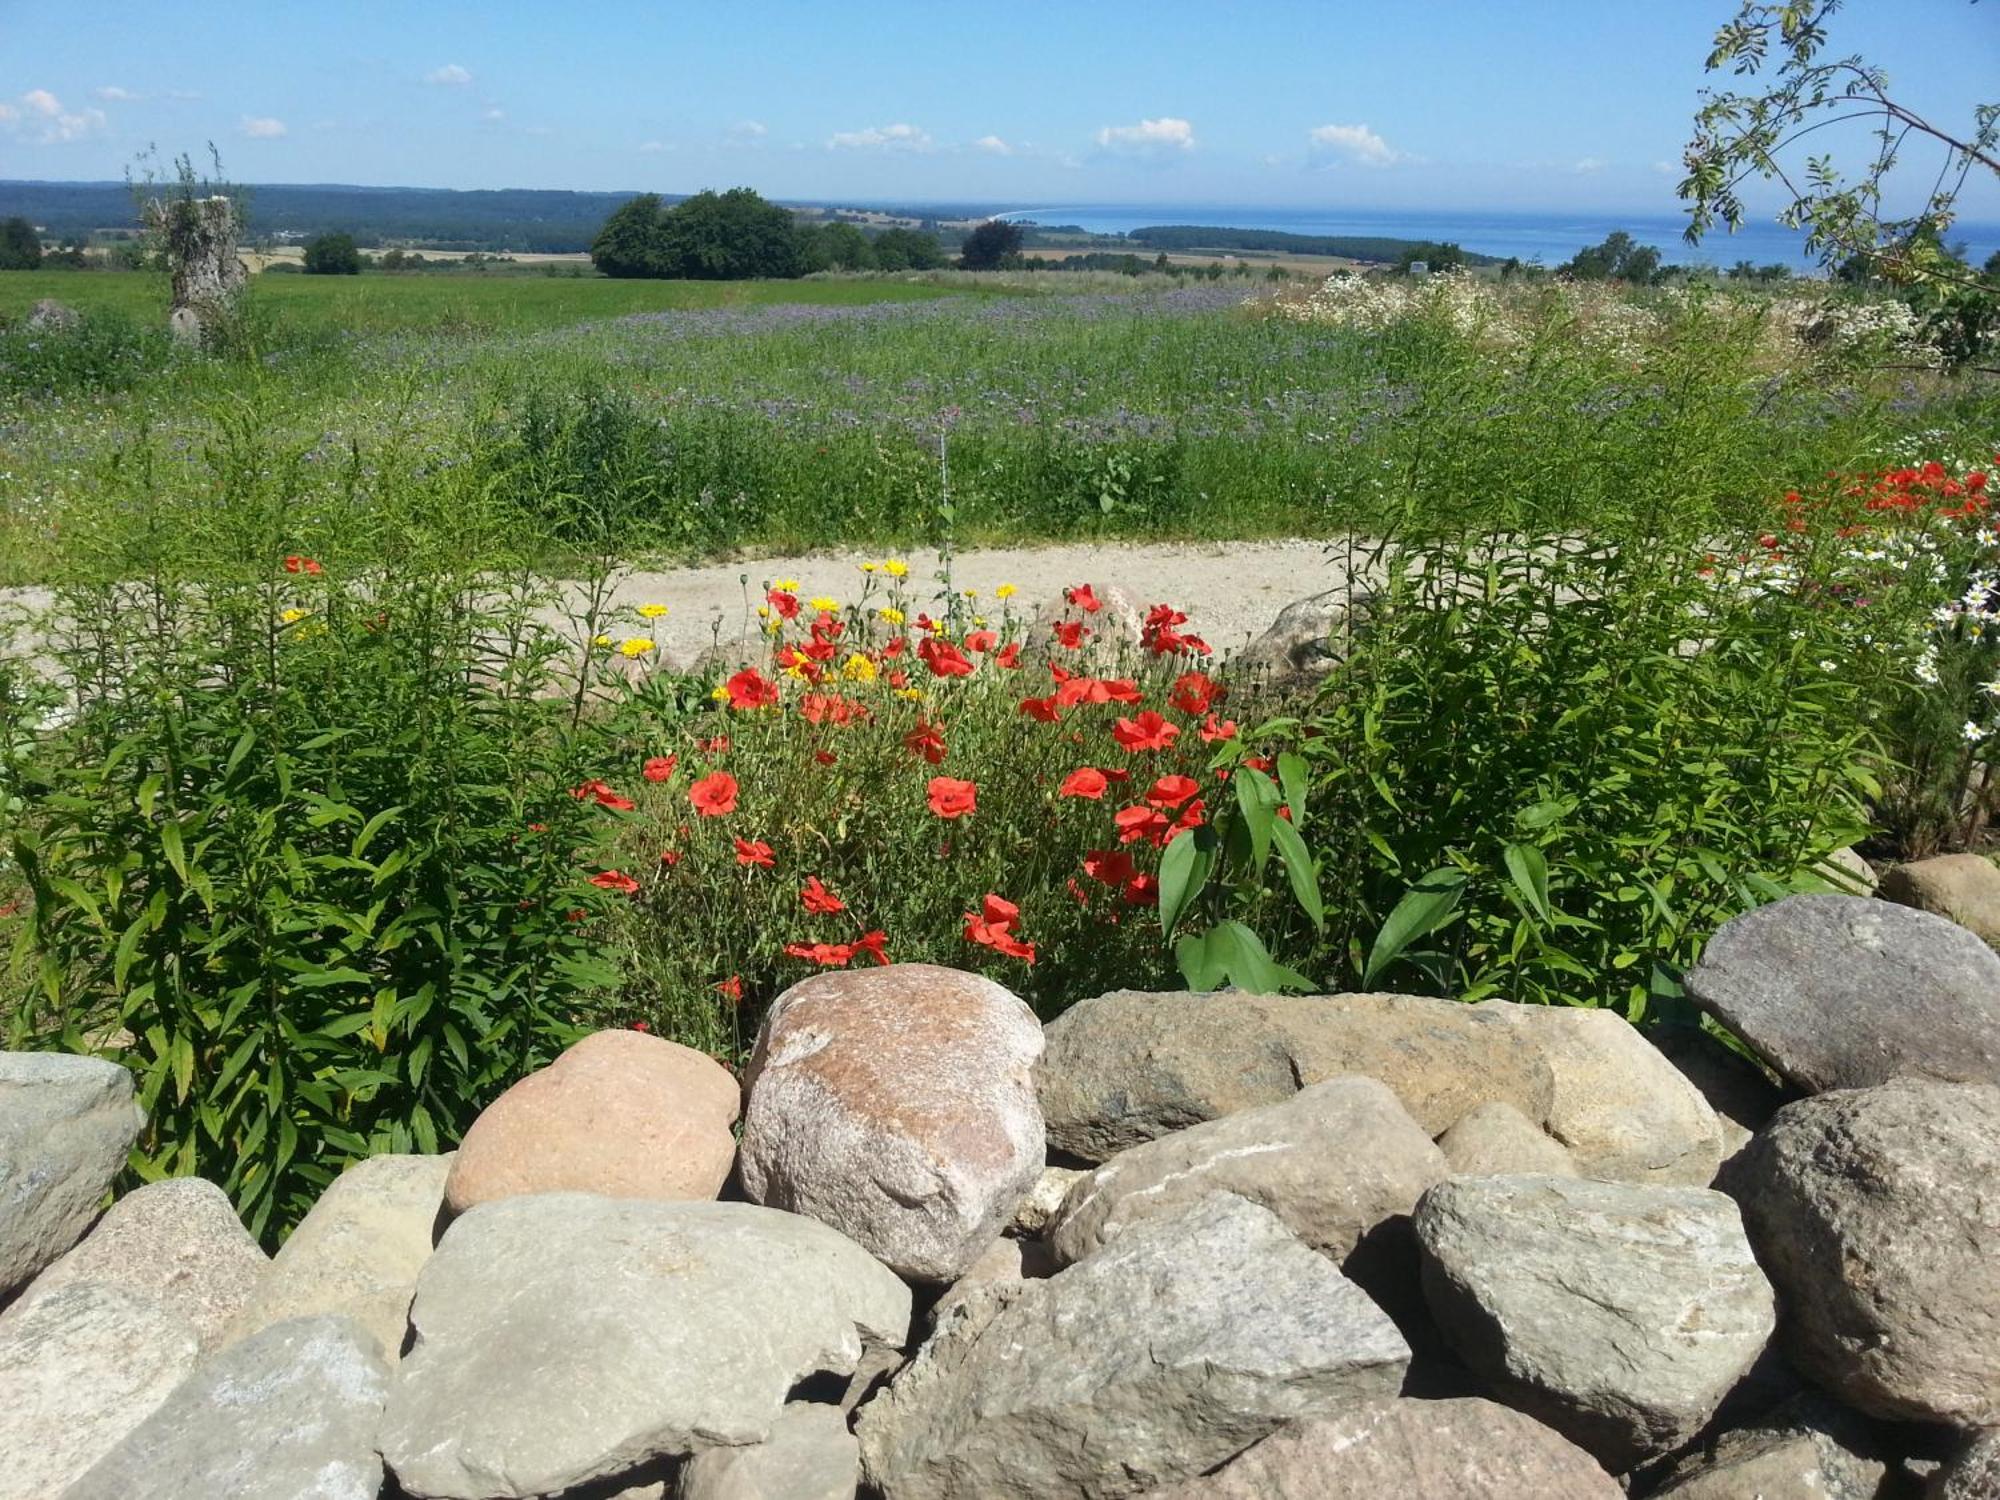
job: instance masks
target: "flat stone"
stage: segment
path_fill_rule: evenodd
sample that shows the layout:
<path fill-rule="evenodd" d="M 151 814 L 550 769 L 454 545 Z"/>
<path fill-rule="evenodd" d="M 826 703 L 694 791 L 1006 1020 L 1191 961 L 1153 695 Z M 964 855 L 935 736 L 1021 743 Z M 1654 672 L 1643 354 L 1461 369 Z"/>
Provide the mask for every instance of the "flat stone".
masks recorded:
<path fill-rule="evenodd" d="M 40 1274 L 20 1298 L 21 1304 L 79 1282 L 107 1282 L 158 1300 L 168 1312 L 184 1320 L 205 1354 L 220 1345 L 227 1325 L 241 1312 L 271 1262 L 242 1224 L 225 1192 L 202 1178 L 182 1177 L 147 1184 L 115 1202 L 84 1240 Z"/>
<path fill-rule="evenodd" d="M 1334 1414 L 1365 1398 L 1396 1393 L 1411 1353 L 1391 1321 L 1325 1258 L 1299 1242 L 1275 1215 L 1232 1195 L 1214 1194 L 1180 1215 L 1138 1222 L 1102 1250 L 1046 1280 L 1020 1283 L 1007 1305 L 985 1319 L 953 1314 L 886 1391 L 860 1409 L 863 1472 L 888 1500 L 971 1500 L 1006 1495 L 1116 1500 L 1205 1472 L 1294 1419 Z"/>
<path fill-rule="evenodd" d="M 353 1164 L 331 1183 L 282 1247 L 223 1337 L 226 1345 L 285 1319 L 322 1314 L 349 1315 L 375 1336 L 392 1364 L 403 1346 L 410 1300 L 420 1270 L 429 1258 L 451 1157 L 385 1154 Z"/>
<path fill-rule="evenodd" d="M 1577 1177 L 1578 1170 L 1570 1152 L 1512 1105 L 1495 1100 L 1474 1107 L 1436 1141 L 1452 1174 L 1470 1176 L 1534 1174 Z"/>
<path fill-rule="evenodd" d="M 800 1403 L 785 1406 L 764 1442 L 743 1448 L 712 1448 L 691 1457 L 682 1470 L 677 1500 L 853 1500 L 860 1480 L 859 1444 L 850 1431 L 844 1414 L 835 1406 Z"/>
<path fill-rule="evenodd" d="M 1903 1077 L 2000 1084 L 2000 957 L 1964 928 L 1945 919 L 1886 901 L 1835 895 L 1792 896 L 1733 918 L 1715 933 L 1685 981 L 1687 992 L 1784 1078 L 1805 1092 L 1867 1087 Z"/>
<path fill-rule="evenodd" d="M 1555 1084 L 1539 1042 L 1489 1009 L 1436 998 L 1386 994 L 1291 997 L 1118 991 L 1079 1002 L 1045 1027 L 1049 1047 L 1036 1074 L 1051 1147 L 1093 1164 L 1139 1143 L 1250 1107 L 1279 1103 L 1309 1084 L 1348 1074 L 1363 1074 L 1387 1084 L 1424 1131 L 1434 1138 L 1479 1102 L 1504 1099 L 1538 1122 L 1547 1118 Z"/>
<path fill-rule="evenodd" d="M 1651 1495 L 1679 1500 L 1815 1500 L 1878 1500 L 1888 1480 L 1889 1468 L 1872 1450 L 1873 1442 L 1862 1421 L 1830 1402 L 1805 1396 L 1792 1401 L 1751 1426 L 1725 1431 L 1703 1450 L 1685 1458 Z"/>
<path fill-rule="evenodd" d="M 136 1102 L 131 1073 L 103 1059 L 56 1053 L 0 1053 L 0 1303 L 76 1244 L 97 1217 L 114 1177 L 122 1170 L 145 1117 Z"/>
<path fill-rule="evenodd" d="M 348 1317 L 320 1316 L 276 1323 L 203 1364 L 66 1492 L 62 1500 L 375 1500 L 382 1487 L 383 1466 L 374 1444 L 391 1371 L 372 1335 Z"/>
<path fill-rule="evenodd" d="M 1933 1478 L 1927 1493 L 1927 1500 L 1991 1500 L 2000 1495 L 2000 1427 L 1973 1434 L 1963 1447 Z"/>
<path fill-rule="evenodd" d="M 868 1344 L 904 1345 L 912 1303 L 906 1286 L 857 1246 L 818 1221 L 751 1205 L 546 1194 L 508 1198 L 478 1206 L 453 1222 L 419 1279 L 410 1319 L 416 1338 L 392 1385 L 381 1448 L 401 1488 L 415 1496 L 470 1500 L 551 1495 L 587 1482 L 613 1479 L 663 1457 L 765 1441 L 794 1385 L 813 1375 L 852 1373 Z"/>
<path fill-rule="evenodd" d="M 0 1314 L 0 1500 L 51 1500 L 82 1475 L 159 1406 L 197 1361 L 197 1342 L 184 1321 L 153 1297 L 104 1283 L 80 1282 Z"/>
<path fill-rule="evenodd" d="M 1017 1207 L 1009 1229 L 1016 1234 L 1039 1235 L 1058 1211 L 1073 1184 L 1085 1174 L 1082 1169 L 1050 1165 L 1045 1167 L 1033 1186 Z"/>
<path fill-rule="evenodd" d="M 2000 1129 L 2000 1087 L 1902 1080 L 1874 1088 L 1831 1092 L 1784 1106 L 1733 1167 L 1726 1184 L 1742 1203 L 1745 1223 L 1782 1300 L 1784 1349 L 1802 1372 L 1858 1410 L 1891 1420 L 1944 1422 L 1961 1427 L 2000 1426 Z"/>
<path fill-rule="evenodd" d="M 1633 1027 L 1614 1011 L 1579 1007 L 1524 1005 L 1491 1000 L 1478 1006 L 1526 1030 L 1539 1044 L 1554 1079 L 1550 1109 L 1541 1121 L 1548 1134 L 1565 1146 L 1583 1176 L 1652 1184 L 1708 1186 L 1720 1165 L 1723 1142 L 1721 1124 L 1700 1092 Z"/>
<path fill-rule="evenodd" d="M 1370 1234 L 1392 1235 L 1398 1229 L 1407 1248 L 1408 1216 L 1425 1190 L 1449 1174 L 1446 1159 L 1385 1085 L 1369 1077 L 1348 1076 L 1309 1086 L 1282 1103 L 1247 1109 L 1126 1149 L 1075 1184 L 1045 1236 L 1060 1263 L 1079 1261 L 1146 1220 L 1183 1213 L 1214 1192 L 1229 1192 L 1271 1211 L 1304 1243 L 1343 1263 Z"/>
<path fill-rule="evenodd" d="M 1213 1473 L 1148 1495 L 1148 1500 L 1339 1500 L 1343 1497 L 1402 1497 L 1406 1500 L 1623 1500 L 1625 1491 L 1589 1455 L 1546 1426 L 1509 1407 L 1478 1398 L 1419 1400 L 1386 1397 L 1364 1401 L 1345 1411 L 1296 1423 L 1261 1441 Z"/>
<path fill-rule="evenodd" d="M 1023 1242 L 1003 1236 L 993 1242 L 953 1284 L 942 1292 L 929 1314 L 933 1328 L 956 1306 L 972 1300 L 989 1301 L 1005 1294 L 1026 1278 Z"/>
<path fill-rule="evenodd" d="M 923 1282 L 953 1281 L 1008 1223 L 1044 1167 L 1044 1132 L 1032 1073 L 1044 1040 L 1034 1013 L 1011 992 L 981 976 L 931 965 L 911 964 L 817 974 L 783 992 L 768 1012 L 746 1075 L 747 1099 L 740 1151 L 743 1191 L 754 1202 L 807 1215 L 840 1231 L 904 1277 Z"/>
<path fill-rule="evenodd" d="M 714 1199 L 729 1176 L 736 1150 L 731 1128 L 740 1113 L 741 1088 L 726 1068 L 703 1053 L 636 1030 L 600 1030 L 576 1043 L 553 1063 L 522 1078 L 479 1114 L 463 1138 L 446 1181 L 445 1203 L 452 1215 L 501 1196 L 574 1190 L 613 1197 Z"/>
<path fill-rule="evenodd" d="M 1881 898 L 1944 918 L 1964 927 L 1990 946 L 2000 943 L 2000 868 L 1983 855 L 1961 853 L 1936 856 L 1896 866 L 1882 876 L 1878 893 Z"/>
<path fill-rule="evenodd" d="M 1681 1445 L 1699 1431 L 1763 1350 L 1776 1323 L 1773 1294 L 1750 1250 L 1735 1203 L 1719 1192 L 1540 1176 L 1453 1178 L 1427 1192 L 1414 1215 L 1427 1301 L 1446 1337 L 1472 1372 L 1493 1383 L 1503 1399 L 1556 1429 L 1615 1472 Z"/>

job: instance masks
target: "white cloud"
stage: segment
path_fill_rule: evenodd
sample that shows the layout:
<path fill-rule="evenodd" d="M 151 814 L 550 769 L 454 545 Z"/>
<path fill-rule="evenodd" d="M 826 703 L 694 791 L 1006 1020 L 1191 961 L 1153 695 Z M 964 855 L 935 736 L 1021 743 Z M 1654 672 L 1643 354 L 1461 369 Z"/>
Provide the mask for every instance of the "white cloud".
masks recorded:
<path fill-rule="evenodd" d="M 669 152 L 675 149 L 672 144 L 655 139 L 643 142 L 636 148 L 640 152 L 646 154 L 657 154 Z"/>
<path fill-rule="evenodd" d="M 237 128 L 242 135 L 251 139 L 275 139 L 287 135 L 287 127 L 282 120 L 272 117 L 259 117 L 243 116 Z"/>
<path fill-rule="evenodd" d="M 1585 157 L 1580 159 L 1572 166 L 1571 171 L 1576 175 L 1591 175 L 1603 170 L 1606 164 L 1603 160 L 1593 157 Z"/>
<path fill-rule="evenodd" d="M 742 120 L 731 126 L 728 133 L 733 138 L 739 140 L 754 140 L 764 138 L 768 133 L 768 127 L 758 120 Z"/>
<path fill-rule="evenodd" d="M 145 97 L 141 94 L 114 85 L 100 87 L 94 90 L 94 96 L 102 102 L 139 102 Z"/>
<path fill-rule="evenodd" d="M 878 149 L 924 151 L 932 149 L 932 137 L 920 128 L 904 122 L 883 127 L 873 127 L 857 131 L 834 133 L 827 142 L 830 149 Z"/>
<path fill-rule="evenodd" d="M 504 109 L 497 107 L 489 107 L 482 112 L 481 118 L 487 121 L 498 122 L 506 118 Z"/>
<path fill-rule="evenodd" d="M 473 81 L 473 76 L 469 70 L 456 63 L 450 63 L 436 69 L 425 75 L 424 82 L 433 85 L 451 87 L 460 87 L 469 86 Z"/>
<path fill-rule="evenodd" d="M 1109 150 L 1146 154 L 1160 154 L 1192 150 L 1195 144 L 1193 128 L 1189 120 L 1173 117 L 1162 117 L 1157 119 L 1143 119 L 1136 125 L 1103 127 L 1095 135 L 1098 146 Z"/>
<path fill-rule="evenodd" d="M 1653 163 L 1653 170 L 1663 176 L 1671 176 L 1679 174 L 1683 169 L 1682 163 L 1662 159 Z"/>
<path fill-rule="evenodd" d="M 33 144 L 60 144 L 83 140 L 104 133 L 109 122 L 103 111 L 93 108 L 72 111 L 65 109 L 56 96 L 44 89 L 35 89 L 20 95 L 17 104 L 0 104 L 0 122 L 10 126 L 10 133 L 25 135 Z"/>
<path fill-rule="evenodd" d="M 974 149 L 994 155 L 1009 156 L 1013 154 L 1014 148 L 1002 138 L 990 134 L 979 138 L 973 142 Z"/>
<path fill-rule="evenodd" d="M 1364 123 L 1350 125 L 1330 124 L 1312 129 L 1308 135 L 1310 153 L 1323 161 L 1330 159 L 1368 167 L 1387 167 L 1407 159 L 1406 154 L 1390 146 L 1384 138 Z"/>

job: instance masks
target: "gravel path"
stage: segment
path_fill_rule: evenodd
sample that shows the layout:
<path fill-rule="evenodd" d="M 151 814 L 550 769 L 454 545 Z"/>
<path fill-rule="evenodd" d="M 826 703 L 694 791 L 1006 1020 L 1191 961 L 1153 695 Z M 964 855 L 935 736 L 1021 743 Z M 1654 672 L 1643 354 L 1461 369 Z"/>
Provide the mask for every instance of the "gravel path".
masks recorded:
<path fill-rule="evenodd" d="M 1164 601 L 1188 612 L 1191 626 L 1221 652 L 1232 651 L 1264 632 L 1284 606 L 1303 596 L 1338 587 L 1346 577 L 1345 560 L 1326 543 L 1303 538 L 1260 542 L 1065 545 L 960 552 L 954 562 L 955 586 L 977 590 L 981 601 L 990 601 L 996 585 L 1015 584 L 1014 612 L 1025 616 L 1077 583 L 1116 588 L 1138 607 Z M 681 664 L 712 643 L 718 633 L 725 643 L 743 635 L 746 612 L 760 602 L 767 579 L 797 579 L 804 596 L 827 594 L 846 603 L 856 597 L 864 580 L 858 565 L 884 554 L 840 553 L 768 558 L 679 570 L 635 572 L 618 582 L 616 604 L 665 603 L 671 612 L 648 628 L 673 663 Z M 923 604 L 936 595 L 936 555 L 904 552 L 910 571 L 904 586 Z"/>

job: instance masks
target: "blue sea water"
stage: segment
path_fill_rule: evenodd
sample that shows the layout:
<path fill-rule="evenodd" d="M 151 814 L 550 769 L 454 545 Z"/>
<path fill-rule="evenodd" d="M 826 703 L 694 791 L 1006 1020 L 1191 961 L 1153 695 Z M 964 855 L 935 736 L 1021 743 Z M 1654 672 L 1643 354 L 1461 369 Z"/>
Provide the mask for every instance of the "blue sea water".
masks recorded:
<path fill-rule="evenodd" d="M 1718 228 L 1693 247 L 1684 242 L 1685 217 L 1584 211 L 1555 213 L 1285 208 L 1245 206 L 1129 205 L 1053 205 L 1012 210 L 1001 217 L 1078 226 L 1094 233 L 1123 234 L 1140 227 L 1173 224 L 1273 230 L 1312 235 L 1359 235 L 1456 242 L 1469 251 L 1538 262 L 1552 268 L 1617 229 L 1658 248 L 1668 263 L 1728 266 L 1745 259 L 1760 265 L 1781 262 L 1805 272 L 1817 265 L 1804 251 L 1805 235 L 1768 220 L 1748 221 L 1734 235 Z M 1963 241 L 1975 266 L 2000 249 L 2000 224 L 1961 221 L 1947 238 L 1951 244 Z"/>

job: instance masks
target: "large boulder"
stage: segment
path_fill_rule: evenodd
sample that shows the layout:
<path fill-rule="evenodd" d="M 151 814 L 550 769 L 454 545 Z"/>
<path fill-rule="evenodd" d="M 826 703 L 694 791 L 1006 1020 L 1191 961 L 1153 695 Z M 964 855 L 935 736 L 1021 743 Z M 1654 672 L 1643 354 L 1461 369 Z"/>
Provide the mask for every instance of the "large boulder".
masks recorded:
<path fill-rule="evenodd" d="M 1761 907 L 1728 921 L 1712 936 L 1685 981 L 1688 993 L 1787 1080 L 1805 1092 L 1866 1087 L 1901 1077 L 2000 1084 L 2000 957 L 1966 929 L 1938 916 L 1886 901 L 1839 895 L 1801 895 Z"/>
<path fill-rule="evenodd" d="M 1646 1031 L 1646 1038 L 1699 1092 L 1713 1110 L 1722 1133 L 1722 1160 L 1725 1167 L 1789 1098 L 1758 1065 L 1696 1026 L 1659 1026 Z"/>
<path fill-rule="evenodd" d="M 0 1053 L 0 1303 L 73 1246 L 96 1218 L 114 1177 L 121 1171 L 145 1118 L 135 1100 L 131 1073 L 102 1059 L 55 1053 Z"/>
<path fill-rule="evenodd" d="M 736 1153 L 731 1129 L 740 1111 L 741 1089 L 729 1071 L 703 1053 L 639 1031 L 620 1029 L 596 1032 L 573 1045 L 554 1062 L 515 1083 L 477 1117 L 459 1145 L 445 1187 L 446 1208 L 455 1215 L 479 1203 L 517 1194 L 573 1190 L 613 1197 L 713 1200 L 727 1179 Z"/>
<path fill-rule="evenodd" d="M 1150 1494 L 1146 1500 L 1337 1500 L 1341 1497 L 1401 1497 L 1405 1500 L 1623 1500 L 1624 1491 L 1591 1456 L 1546 1426 L 1509 1407 L 1479 1398 L 1424 1400 L 1382 1397 L 1361 1402 L 1342 1412 L 1289 1425 L 1210 1474 Z"/>
<path fill-rule="evenodd" d="M 1471 1369 L 1494 1384 L 1503 1399 L 1554 1427 L 1616 1472 L 1683 1443 L 1701 1429 L 1764 1348 L 1776 1323 L 1773 1294 L 1750 1250 L 1735 1203 L 1719 1192 L 1550 1177 L 1453 1178 L 1426 1193 L 1414 1216 L 1426 1298 L 1446 1337 Z"/>
<path fill-rule="evenodd" d="M 1727 1429 L 1701 1450 L 1685 1456 L 1650 1494 L 1680 1500 L 1740 1500 L 1751 1495 L 1761 1500 L 1875 1500 L 1884 1493 L 1890 1473 L 1863 1421 L 1825 1400 L 1805 1396 L 1790 1401 L 1750 1426 Z"/>
<path fill-rule="evenodd" d="M 1728 1177 L 1761 1260 L 1781 1293 L 1785 1350 L 1802 1371 L 1858 1409 L 1889 1419 L 1944 1422 L 1966 1427 L 2000 1425 L 2000 1130 L 2000 1087 L 1902 1080 L 1873 1088 L 1831 1092 L 1785 1106 L 1738 1160 Z"/>
<path fill-rule="evenodd" d="M 741 1144 L 741 1180 L 751 1200 L 812 1217 L 839 1230 L 906 1278 L 928 1282 L 951 1282 L 1005 1227 L 1044 1169 L 1045 1143 L 1032 1073 L 1043 1038 L 1034 1013 L 1011 992 L 981 976 L 936 966 L 914 964 L 817 974 L 781 994 L 768 1012 L 746 1075 L 747 1100 Z"/>
<path fill-rule="evenodd" d="M 1712 1181 L 1722 1158 L 1723 1135 L 1720 1122 L 1702 1094 L 1625 1019 L 1612 1010 L 1488 1001 L 1477 1007 L 1526 1030 L 1536 1041 L 1552 1072 L 1553 1088 L 1549 1109 L 1540 1124 L 1566 1148 L 1581 1175 L 1650 1184 L 1706 1186 Z"/>
<path fill-rule="evenodd" d="M 1115 1500 L 1207 1471 L 1293 1419 L 1337 1413 L 1359 1399 L 1397 1393 L 1411 1353 L 1389 1319 L 1323 1257 L 1300 1243 L 1273 1214 L 1232 1195 L 1214 1194 L 1180 1215 L 1137 1223 L 1098 1253 L 1046 1280 L 1022 1282 L 1000 1310 L 976 1317 L 955 1311 L 886 1392 L 860 1409 L 864 1473 L 888 1500 L 978 1500 L 1002 1494 Z"/>
<path fill-rule="evenodd" d="M 1129 1148 L 1077 1181 L 1045 1234 L 1060 1263 L 1077 1262 L 1146 1220 L 1181 1214 L 1215 1191 L 1229 1192 L 1274 1212 L 1299 1239 L 1337 1261 L 1346 1261 L 1369 1235 L 1399 1228 L 1406 1247 L 1409 1214 L 1425 1190 L 1448 1175 L 1448 1163 L 1424 1131 L 1415 1124 L 1386 1085 L 1368 1077 L 1348 1076 L 1309 1086 L 1282 1103 L 1245 1110 Z"/>
<path fill-rule="evenodd" d="M 1881 878 L 1878 893 L 1881 898 L 1945 918 L 1964 927 L 1990 946 L 2000 944 L 2000 866 L 1982 855 L 1961 853 L 1930 857 L 1894 867 Z"/>
<path fill-rule="evenodd" d="M 1973 1435 L 1965 1444 L 1935 1475 L 1927 1492 L 1927 1500 L 1991 1500 L 2000 1495 L 2000 1427 Z"/>
<path fill-rule="evenodd" d="M 327 1188 L 282 1247 L 223 1337 L 230 1344 L 287 1318 L 337 1313 L 352 1317 L 377 1338 L 387 1359 L 396 1360 L 403 1345 L 410 1300 L 420 1271 L 430 1256 L 451 1157 L 387 1154 L 353 1164 Z"/>
<path fill-rule="evenodd" d="M 680 1475 L 676 1500 L 854 1500 L 860 1477 L 859 1447 L 839 1407 L 807 1403 L 786 1405 L 763 1442 L 749 1447 L 708 1449 L 689 1458 Z"/>
<path fill-rule="evenodd" d="M 321 1316 L 277 1323 L 203 1364 L 65 1493 L 62 1500 L 274 1500 L 307 1496 L 314 1500 L 375 1500 L 383 1484 L 383 1464 L 376 1450 L 376 1434 L 391 1372 L 373 1336 L 350 1318 Z"/>
<path fill-rule="evenodd" d="M 1303 597 L 1286 605 L 1266 631 L 1230 657 L 1232 674 L 1263 673 L 1274 686 L 1316 680 L 1332 670 L 1346 655 L 1344 636 L 1352 620 L 1365 621 L 1373 596 L 1364 593 L 1357 599 L 1353 587 L 1344 587 Z"/>
<path fill-rule="evenodd" d="M 813 1219 L 744 1204 L 544 1194 L 502 1199 L 473 1209 L 452 1223 L 420 1277 L 410 1315 L 415 1340 L 397 1372 L 384 1420 L 381 1449 L 403 1490 L 414 1496 L 472 1500 L 546 1495 L 631 1473 L 670 1455 L 764 1442 L 793 1387 L 810 1376 L 852 1373 L 867 1343 L 901 1346 L 907 1340 L 911 1303 L 909 1289 L 859 1247 Z"/>
<path fill-rule="evenodd" d="M 270 1262 L 242 1225 L 227 1195 L 212 1182 L 187 1176 L 148 1183 L 115 1203 L 83 1241 L 42 1272 L 21 1296 L 20 1305 L 80 1282 L 106 1282 L 158 1300 L 168 1312 L 184 1320 L 204 1353 L 220 1344 L 226 1328 L 247 1303 Z"/>
<path fill-rule="evenodd" d="M 1538 1039 L 1491 1009 L 1428 997 L 1376 994 L 1293 997 L 1117 991 L 1077 1003 L 1045 1027 L 1049 1046 L 1036 1076 L 1052 1148 L 1088 1162 L 1101 1162 L 1136 1144 L 1243 1109 L 1281 1102 L 1306 1085 L 1350 1073 L 1373 1077 L 1388 1085 L 1423 1130 L 1435 1138 L 1475 1105 L 1490 1099 L 1505 1100 L 1539 1123 L 1548 1118 L 1554 1078 Z"/>
<path fill-rule="evenodd" d="M 152 1296 L 105 1283 L 80 1282 L 0 1313 L 0 1500 L 53 1500 L 153 1412 L 197 1362 L 197 1341 L 185 1322 Z"/>
<path fill-rule="evenodd" d="M 1496 1099 L 1474 1107 L 1438 1138 L 1437 1144 L 1453 1174 L 1472 1176 L 1534 1174 L 1578 1176 L 1578 1168 L 1568 1150 L 1512 1105 Z"/>

